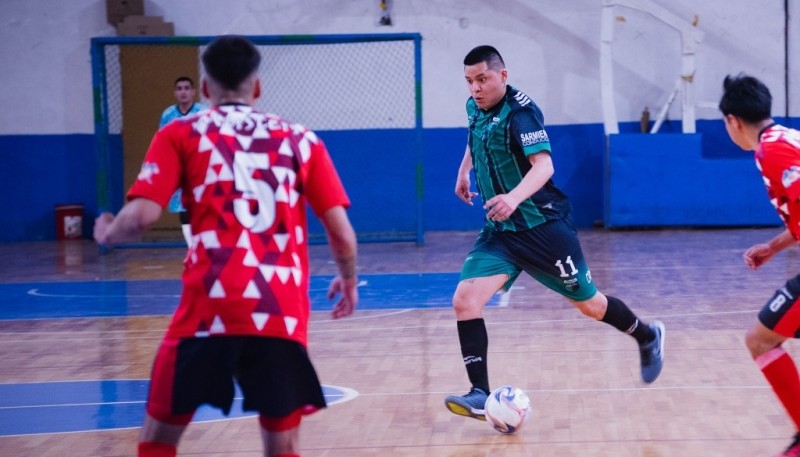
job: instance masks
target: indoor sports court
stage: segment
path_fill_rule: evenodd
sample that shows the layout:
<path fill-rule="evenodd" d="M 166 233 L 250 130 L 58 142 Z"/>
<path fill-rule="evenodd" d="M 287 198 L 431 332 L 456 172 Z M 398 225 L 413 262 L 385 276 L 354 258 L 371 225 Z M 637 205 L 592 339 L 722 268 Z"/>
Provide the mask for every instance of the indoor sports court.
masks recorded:
<path fill-rule="evenodd" d="M 532 415 L 520 433 L 503 436 L 484 422 L 453 415 L 443 407 L 444 396 L 462 391 L 466 386 L 450 300 L 463 256 L 474 238 L 470 232 L 429 233 L 423 248 L 411 243 L 365 244 L 361 246 L 361 303 L 354 317 L 331 321 L 324 293 L 333 271 L 324 246 L 313 247 L 310 351 L 326 390 L 329 408 L 304 420 L 301 431 L 303 456 L 543 456 L 554 455 L 635 456 L 764 455 L 783 446 L 792 429 L 743 345 L 743 331 L 773 290 L 774 279 L 790 275 L 799 259 L 797 251 L 782 255 L 755 273 L 741 263 L 741 249 L 771 235 L 775 229 L 606 231 L 601 229 L 581 233 L 596 284 L 626 300 L 643 319 L 662 319 L 667 329 L 665 368 L 655 384 L 643 385 L 638 376 L 638 352 L 633 341 L 609 327 L 583 317 L 562 298 L 523 275 L 510 292 L 493 300 L 485 312 L 490 341 L 489 366 L 492 385 L 511 383 L 524 389 L 532 399 Z M 141 418 L 152 359 L 180 290 L 181 249 L 123 249 L 101 257 L 89 240 L 39 246 L 36 242 L 2 246 L 2 262 L 18 265 L 0 284 L 2 377 L 0 454 L 21 456 L 62 455 L 131 455 Z M 256 456 L 262 451 L 256 421 L 235 408 L 228 420 L 211 409 L 201 410 L 179 447 L 179 455 Z"/>
<path fill-rule="evenodd" d="M 167 210 L 147 234 L 108 250 L 93 241 L 94 220 L 104 211 L 119 212 L 132 185 L 142 179 L 141 166 L 165 108 L 176 107 L 176 78 L 191 78 L 194 102 L 209 105 L 202 54 L 221 34 L 246 36 L 259 51 L 261 93 L 252 106 L 309 127 L 325 144 L 352 204 L 347 213 L 358 236 L 358 307 L 352 316 L 333 320 L 326 290 L 338 271 L 319 219 L 309 216 L 310 286 L 309 352 L 329 407 L 302 420 L 298 453 L 304 457 L 706 457 L 778 456 L 798 431 L 744 342 L 761 309 L 800 269 L 800 250 L 792 245 L 754 271 L 742 260 L 746 249 L 774 238 L 786 227 L 770 201 L 760 164 L 731 137 L 731 120 L 719 111 L 725 76 L 754 75 L 771 90 L 771 119 L 791 132 L 800 131 L 800 20 L 796 1 L 586 0 L 569 1 L 275 0 L 75 0 L 71 2 L 4 0 L 0 44 L 5 89 L 0 97 L 0 305 L 0 457 L 120 456 L 136 455 L 154 358 L 182 294 L 181 276 L 187 251 L 178 214 Z M 517 433 L 503 435 L 484 422 L 450 413 L 443 399 L 470 390 L 452 302 L 462 268 L 487 215 L 480 196 L 467 206 L 454 194 L 459 167 L 476 123 L 465 113 L 473 82 L 465 74 L 465 54 L 479 45 L 494 45 L 503 56 L 508 84 L 525 92 L 516 99 L 541 108 L 544 129 L 521 137 L 548 139 L 554 170 L 551 181 L 567 195 L 592 281 L 602 293 L 621 298 L 642 321 L 660 320 L 666 327 L 664 369 L 652 385 L 642 382 L 637 342 L 610 326 L 585 317 L 564 298 L 523 273 L 508 292 L 493 295 L 483 311 L 489 342 L 487 361 L 491 388 L 512 385 L 530 397 L 531 414 Z M 257 413 L 242 411 L 243 395 L 239 386 L 229 416 L 207 405 L 199 408 L 176 450 L 179 456 L 252 457 L 264 455 Z M 785 170 L 780 183 L 790 188 L 800 175 L 800 163 Z M 782 346 L 790 357 L 800 361 L 800 344 L 790 338 Z"/>

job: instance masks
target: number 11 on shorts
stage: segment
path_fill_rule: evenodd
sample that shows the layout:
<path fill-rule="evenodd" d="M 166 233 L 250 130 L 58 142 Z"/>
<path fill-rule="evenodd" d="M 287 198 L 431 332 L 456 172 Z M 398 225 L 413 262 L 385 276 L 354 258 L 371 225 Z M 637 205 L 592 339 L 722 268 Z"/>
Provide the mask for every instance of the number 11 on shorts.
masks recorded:
<path fill-rule="evenodd" d="M 567 277 L 572 276 L 577 274 L 578 272 L 570 256 L 568 256 L 564 262 L 559 259 L 554 265 L 560 270 L 560 277 Z M 565 262 L 570 268 L 570 273 L 568 274 L 564 266 Z"/>

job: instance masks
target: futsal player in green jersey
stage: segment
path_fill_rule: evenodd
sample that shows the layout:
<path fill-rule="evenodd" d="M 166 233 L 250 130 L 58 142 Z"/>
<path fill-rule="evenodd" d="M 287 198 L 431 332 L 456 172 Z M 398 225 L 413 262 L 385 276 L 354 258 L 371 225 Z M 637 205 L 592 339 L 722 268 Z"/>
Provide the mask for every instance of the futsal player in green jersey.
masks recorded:
<path fill-rule="evenodd" d="M 663 365 L 665 328 L 661 322 L 643 323 L 621 299 L 600 293 L 593 282 L 570 215 L 571 205 L 566 195 L 557 188 L 551 179 L 554 172 L 549 139 L 543 125 L 543 115 L 537 106 L 526 94 L 507 84 L 508 71 L 499 52 L 491 46 L 478 46 L 468 53 L 463 61 L 466 81 L 471 96 L 466 105 L 469 124 L 468 144 L 458 172 L 455 194 L 466 203 L 472 206 L 474 197 L 481 196 L 486 212 L 485 224 L 464 263 L 453 300 L 462 355 L 472 389 L 467 394 L 447 396 L 444 403 L 452 413 L 484 420 L 484 403 L 490 391 L 487 366 L 488 340 L 482 310 L 494 294 L 508 289 L 522 271 L 563 296 L 585 315 L 608 324 L 632 336 L 639 344 L 642 381 L 652 383 L 659 375 Z M 470 189 L 470 170 L 474 170 L 478 193 Z"/>

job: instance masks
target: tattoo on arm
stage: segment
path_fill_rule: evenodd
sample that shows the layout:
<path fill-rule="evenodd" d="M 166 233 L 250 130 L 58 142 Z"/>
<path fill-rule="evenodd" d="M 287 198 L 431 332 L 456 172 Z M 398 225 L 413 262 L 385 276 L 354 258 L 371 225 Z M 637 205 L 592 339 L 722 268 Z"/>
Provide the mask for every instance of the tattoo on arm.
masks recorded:
<path fill-rule="evenodd" d="M 345 256 L 341 255 L 335 256 L 335 260 L 342 278 L 347 279 L 354 278 L 356 274 L 355 270 L 356 260 L 354 256 L 350 255 Z"/>

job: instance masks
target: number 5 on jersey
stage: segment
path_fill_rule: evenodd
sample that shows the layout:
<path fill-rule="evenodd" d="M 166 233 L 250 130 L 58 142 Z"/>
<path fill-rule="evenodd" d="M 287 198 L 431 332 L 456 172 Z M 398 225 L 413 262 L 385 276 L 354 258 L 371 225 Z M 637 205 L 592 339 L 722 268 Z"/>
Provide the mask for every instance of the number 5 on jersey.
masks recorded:
<path fill-rule="evenodd" d="M 267 182 L 254 176 L 255 170 L 265 170 L 269 168 L 269 159 L 266 153 L 256 153 L 236 152 L 234 156 L 234 164 L 233 171 L 236 190 L 242 191 L 242 197 L 235 199 L 233 203 L 235 216 L 242 224 L 252 232 L 259 233 L 264 231 L 271 227 L 275 220 L 275 192 Z M 255 200 L 257 204 L 255 214 L 251 209 L 251 200 Z"/>

